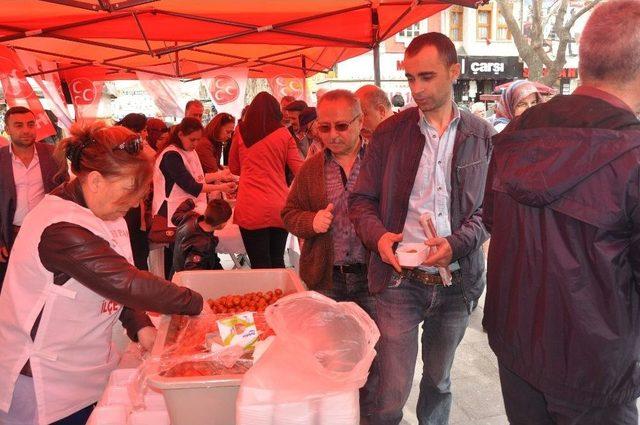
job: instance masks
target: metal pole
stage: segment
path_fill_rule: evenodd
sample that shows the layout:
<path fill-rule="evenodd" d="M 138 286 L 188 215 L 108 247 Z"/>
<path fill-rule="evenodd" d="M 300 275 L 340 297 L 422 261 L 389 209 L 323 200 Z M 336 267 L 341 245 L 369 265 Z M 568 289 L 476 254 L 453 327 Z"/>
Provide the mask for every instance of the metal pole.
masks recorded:
<path fill-rule="evenodd" d="M 376 86 L 380 87 L 381 83 L 380 72 L 380 68 L 379 33 L 379 17 L 377 8 L 371 8 L 372 30 L 373 53 L 374 69 L 374 82 Z"/>
<path fill-rule="evenodd" d="M 373 48 L 374 73 L 374 81 L 375 85 L 379 87 L 381 86 L 380 67 L 380 60 L 379 43 L 376 43 Z"/>

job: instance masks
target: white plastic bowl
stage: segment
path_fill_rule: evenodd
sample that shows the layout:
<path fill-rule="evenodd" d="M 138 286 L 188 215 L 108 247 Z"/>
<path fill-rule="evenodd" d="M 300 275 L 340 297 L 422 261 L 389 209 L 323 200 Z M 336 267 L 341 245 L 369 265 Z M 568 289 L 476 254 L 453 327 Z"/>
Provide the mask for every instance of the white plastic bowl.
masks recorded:
<path fill-rule="evenodd" d="M 428 255 L 430 248 L 423 243 L 401 243 L 396 250 L 396 255 L 401 266 L 411 268 L 420 266 L 424 262 Z"/>

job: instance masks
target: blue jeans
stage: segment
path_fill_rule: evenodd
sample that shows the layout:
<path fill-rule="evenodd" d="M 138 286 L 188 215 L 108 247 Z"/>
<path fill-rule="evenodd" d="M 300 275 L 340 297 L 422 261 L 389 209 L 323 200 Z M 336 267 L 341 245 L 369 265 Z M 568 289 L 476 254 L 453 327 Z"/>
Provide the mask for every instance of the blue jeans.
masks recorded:
<path fill-rule="evenodd" d="M 398 425 L 402 419 L 402 410 L 409 396 L 411 390 L 418 350 L 419 326 L 422 322 L 422 359 L 424 364 L 417 407 L 417 415 L 420 425 L 434 425 L 447 424 L 452 402 L 452 395 L 450 389 L 450 372 L 456 349 L 463 337 L 468 324 L 471 307 L 464 298 L 461 287 L 457 285 L 446 287 L 440 285 L 428 286 L 418 281 L 404 278 L 400 280 L 393 280 L 387 288 L 376 296 L 377 322 L 381 335 L 379 345 L 378 358 L 380 366 L 380 381 L 378 390 L 377 407 L 374 423 L 378 425 Z"/>
<path fill-rule="evenodd" d="M 334 270 L 333 275 L 333 285 L 331 289 L 321 290 L 316 291 L 339 302 L 348 301 L 354 302 L 360 306 L 375 322 L 376 318 L 376 310 L 375 299 L 369 291 L 366 270 L 362 273 L 341 273 Z M 379 379 L 379 369 L 377 357 L 372 363 L 366 383 L 360 390 L 360 400 L 361 424 L 368 423 L 370 416 L 374 413 L 375 407 L 376 391 Z"/>

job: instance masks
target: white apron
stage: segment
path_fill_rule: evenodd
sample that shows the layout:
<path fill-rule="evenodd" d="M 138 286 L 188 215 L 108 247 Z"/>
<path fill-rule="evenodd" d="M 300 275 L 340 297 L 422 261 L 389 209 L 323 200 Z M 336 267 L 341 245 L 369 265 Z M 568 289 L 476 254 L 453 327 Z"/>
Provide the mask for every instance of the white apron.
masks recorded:
<path fill-rule="evenodd" d="M 0 410 L 7 412 L 11 404 L 16 381 L 21 369 L 29 358 L 32 371 L 39 423 L 48 424 L 63 418 L 97 401 L 106 386 L 109 374 L 117 365 L 118 355 L 111 345 L 112 329 L 120 314 L 122 306 L 95 293 L 74 279 L 69 279 L 62 287 L 53 283 L 53 274 L 44 268 L 37 254 L 42 232 L 49 225 L 60 222 L 70 222 L 85 228 L 107 241 L 113 249 L 133 264 L 133 260 L 126 223 L 122 218 L 109 222 L 102 221 L 87 208 L 52 195 L 47 195 L 27 216 L 13 247 L 0 301 Z M 30 331 L 41 310 L 42 314 L 35 341 L 30 338 Z"/>
<path fill-rule="evenodd" d="M 160 168 L 160 164 L 165 153 L 170 151 L 174 151 L 180 154 L 187 169 L 198 183 L 205 183 L 204 174 L 201 163 L 196 151 L 187 151 L 180 149 L 173 145 L 169 145 L 157 157 L 154 168 L 153 183 L 154 194 L 153 195 L 152 212 L 155 216 L 166 199 L 167 203 L 167 218 L 169 226 L 173 227 L 171 223 L 171 218 L 181 203 L 188 199 L 193 199 L 196 205 L 195 210 L 200 214 L 204 214 L 207 204 L 207 199 L 204 190 L 196 197 L 184 191 L 175 183 L 168 197 L 165 196 L 165 178 Z"/>

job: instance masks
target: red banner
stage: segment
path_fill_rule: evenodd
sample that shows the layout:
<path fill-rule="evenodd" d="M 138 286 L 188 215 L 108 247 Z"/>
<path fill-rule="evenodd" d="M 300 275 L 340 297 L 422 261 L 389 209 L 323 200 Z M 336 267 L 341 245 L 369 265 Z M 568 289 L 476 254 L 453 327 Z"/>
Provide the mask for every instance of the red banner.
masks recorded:
<path fill-rule="evenodd" d="M 41 140 L 45 138 L 56 134 L 55 129 L 49 119 L 40 101 L 27 80 L 23 71 L 22 72 L 23 65 L 15 52 L 5 46 L 0 46 L 0 81 L 2 85 L 6 102 L 9 107 L 22 106 L 29 108 L 34 114 L 36 118 L 36 140 Z"/>
<path fill-rule="evenodd" d="M 245 105 L 245 97 L 248 74 L 248 69 L 244 68 L 226 68 L 220 70 L 202 74 L 202 79 L 209 92 L 213 102 L 218 112 L 225 112 L 230 114 L 237 118 L 239 118 Z"/>
<path fill-rule="evenodd" d="M 95 80 L 95 76 L 90 79 L 83 68 L 79 68 L 76 70 L 68 70 L 63 73 L 63 77 L 67 83 L 75 110 L 75 118 L 77 122 L 90 122 L 98 119 L 98 109 L 102 96 L 104 85 L 104 80 Z"/>
<path fill-rule="evenodd" d="M 52 111 L 58 119 L 59 125 L 68 131 L 71 127 L 73 120 L 65 102 L 59 74 L 55 71 L 57 67 L 56 63 L 48 61 L 41 60 L 31 53 L 19 50 L 18 55 L 29 74 L 33 74 L 41 72 L 50 71 L 45 74 L 35 75 L 32 77 L 41 89 L 44 96 L 52 105 Z"/>
<path fill-rule="evenodd" d="M 279 74 L 268 79 L 269 84 L 273 95 L 279 102 L 283 96 L 293 96 L 294 98 L 302 100 L 304 96 L 305 79 L 289 74 Z"/>

